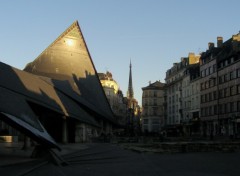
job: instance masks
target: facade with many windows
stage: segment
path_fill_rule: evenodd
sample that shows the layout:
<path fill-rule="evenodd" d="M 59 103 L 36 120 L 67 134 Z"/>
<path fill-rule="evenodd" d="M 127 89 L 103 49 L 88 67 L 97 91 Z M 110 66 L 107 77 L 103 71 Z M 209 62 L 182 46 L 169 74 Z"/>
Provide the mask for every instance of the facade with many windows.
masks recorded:
<path fill-rule="evenodd" d="M 151 84 L 151 82 L 147 87 L 143 87 L 142 90 L 143 90 L 142 99 L 142 108 L 143 106 L 142 115 L 142 131 L 145 132 L 152 132 L 159 133 L 164 124 L 164 88 L 165 84 L 160 82 L 161 81 L 157 81 Z"/>
<path fill-rule="evenodd" d="M 184 86 L 184 88 L 188 89 L 190 81 L 190 77 L 186 77 L 186 72 L 190 66 L 191 66 L 198 63 L 199 62 L 199 58 L 200 56 L 193 53 L 189 53 L 189 56 L 181 59 L 181 62 L 173 64 L 173 67 L 166 72 L 166 79 L 165 77 L 166 85 L 166 93 L 167 95 L 166 100 L 167 108 L 166 106 L 167 116 L 166 125 L 178 125 L 182 124 L 182 120 L 188 118 L 183 115 L 183 105 L 185 105 L 182 98 L 183 92 L 183 84 L 183 79 L 189 79 L 184 81 L 187 82 Z M 184 92 L 187 95 L 183 98 L 187 99 L 187 97 L 190 97 L 190 92 Z M 189 100 L 184 100 L 187 101 Z"/>
<path fill-rule="evenodd" d="M 182 120 L 183 130 L 184 135 L 189 136 L 196 134 L 199 134 L 200 130 L 200 121 L 199 117 L 200 103 L 200 88 L 199 84 L 200 80 L 199 67 L 199 63 L 197 63 L 189 66 L 185 71 L 182 83 L 182 106 L 183 116 Z"/>
<path fill-rule="evenodd" d="M 180 120 L 182 119 L 182 99 L 181 101 L 182 95 L 182 81 L 185 69 L 186 69 L 187 63 L 187 58 L 182 58 L 182 59 L 180 63 L 174 63 L 172 68 L 167 71 L 165 80 L 166 82 L 166 90 L 167 98 L 166 96 L 167 104 L 167 110 L 166 108 L 167 114 L 166 125 L 175 125 L 180 124 Z"/>
<path fill-rule="evenodd" d="M 203 135 L 210 136 L 220 135 L 225 136 L 234 136 L 239 135 L 240 131 L 240 91 L 240 33 L 232 36 L 233 37 L 223 43 L 222 37 L 218 37 L 217 48 L 211 43 L 209 49 L 204 53 L 200 59 L 201 85 L 201 109 L 202 131 Z"/>

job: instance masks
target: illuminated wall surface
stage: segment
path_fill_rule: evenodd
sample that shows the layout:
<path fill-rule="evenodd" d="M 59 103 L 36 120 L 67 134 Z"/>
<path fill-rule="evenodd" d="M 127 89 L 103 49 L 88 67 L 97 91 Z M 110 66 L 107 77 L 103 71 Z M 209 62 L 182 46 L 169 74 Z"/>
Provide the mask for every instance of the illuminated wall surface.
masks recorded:
<path fill-rule="evenodd" d="M 95 68 L 80 29 L 78 22 L 75 22 L 61 35 L 38 57 L 32 62 L 27 65 L 24 71 L 19 70 L 0 62 L 0 119 L 15 127 L 24 133 L 33 138 L 40 143 L 53 147 L 57 147 L 56 143 L 41 124 L 30 106 L 32 102 L 43 107 L 45 107 L 67 118 L 72 118 L 81 122 L 96 126 L 99 126 L 97 119 L 104 119 L 114 123 L 113 115 L 108 103 L 100 82 Z"/>

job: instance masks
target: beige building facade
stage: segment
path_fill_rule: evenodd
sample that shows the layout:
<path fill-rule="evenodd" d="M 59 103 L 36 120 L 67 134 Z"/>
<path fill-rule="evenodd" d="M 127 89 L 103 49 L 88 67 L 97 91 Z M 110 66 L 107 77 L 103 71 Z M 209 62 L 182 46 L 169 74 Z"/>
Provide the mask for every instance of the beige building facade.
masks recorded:
<path fill-rule="evenodd" d="M 165 81 L 166 81 L 167 105 L 167 113 L 168 115 L 166 124 L 169 125 L 175 125 L 180 124 L 183 118 L 183 101 L 182 103 L 183 80 L 185 76 L 186 71 L 189 66 L 195 64 L 199 62 L 199 58 L 200 56 L 193 53 L 189 53 L 189 57 L 181 58 L 181 62 L 177 63 L 174 63 L 172 68 L 167 71 Z M 186 96 L 190 96 L 190 92 L 186 92 Z M 188 80 L 188 85 L 190 82 L 190 80 Z M 184 88 L 188 87 L 189 86 L 185 86 Z"/>
<path fill-rule="evenodd" d="M 127 111 L 127 102 L 123 95 L 122 91 L 119 89 L 119 85 L 117 83 L 113 78 L 112 74 L 111 73 L 107 71 L 106 73 L 98 73 L 99 78 L 102 85 L 107 98 L 113 112 L 116 117 L 118 124 L 122 125 L 126 125 Z"/>
<path fill-rule="evenodd" d="M 151 84 L 151 83 L 147 86 L 142 88 L 143 92 L 142 97 L 142 118 L 141 120 L 142 132 L 150 132 L 159 133 L 161 130 L 164 124 L 164 88 L 165 84 L 160 82 L 161 81 L 157 81 L 155 82 Z"/>

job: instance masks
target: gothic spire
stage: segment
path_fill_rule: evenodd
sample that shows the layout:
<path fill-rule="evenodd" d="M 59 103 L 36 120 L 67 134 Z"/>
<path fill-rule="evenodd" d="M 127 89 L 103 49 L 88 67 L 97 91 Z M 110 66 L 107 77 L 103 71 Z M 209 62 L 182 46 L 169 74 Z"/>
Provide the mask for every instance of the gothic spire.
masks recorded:
<path fill-rule="evenodd" d="M 129 81 L 127 94 L 127 98 L 132 99 L 134 98 L 134 95 L 132 81 L 132 68 L 131 59 L 130 61 L 130 67 L 129 65 L 130 69 L 129 76 Z"/>

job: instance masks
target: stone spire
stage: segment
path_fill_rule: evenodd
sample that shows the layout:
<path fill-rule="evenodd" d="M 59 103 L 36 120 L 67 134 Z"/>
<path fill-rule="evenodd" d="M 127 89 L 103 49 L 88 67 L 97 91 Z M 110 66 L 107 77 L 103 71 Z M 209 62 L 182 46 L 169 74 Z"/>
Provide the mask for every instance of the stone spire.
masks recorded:
<path fill-rule="evenodd" d="M 129 81 L 127 94 L 127 98 L 129 99 L 133 99 L 134 97 L 133 87 L 132 82 L 132 68 L 131 59 L 130 62 L 130 67 L 129 65 L 130 69 L 129 76 Z"/>

